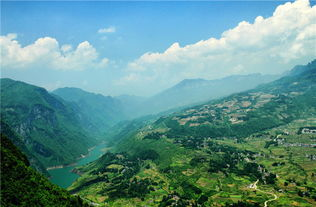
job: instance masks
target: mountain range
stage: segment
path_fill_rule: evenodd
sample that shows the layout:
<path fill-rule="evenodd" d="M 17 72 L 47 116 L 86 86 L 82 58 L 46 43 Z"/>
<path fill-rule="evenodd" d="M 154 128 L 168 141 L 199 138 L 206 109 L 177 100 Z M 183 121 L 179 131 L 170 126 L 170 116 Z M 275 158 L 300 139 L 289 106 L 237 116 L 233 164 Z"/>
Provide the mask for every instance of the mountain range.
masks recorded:
<path fill-rule="evenodd" d="M 90 124 L 84 127 L 89 133 L 95 136 L 102 135 L 114 124 L 118 122 L 127 118 L 124 109 L 123 103 L 119 99 L 109 96 L 104 96 L 100 94 L 96 94 L 88 92 L 78 88 L 60 88 L 51 92 L 60 97 L 73 105 L 74 108 L 78 108 L 81 116 L 80 119 L 83 125 L 87 125 L 83 123 L 88 123 Z"/>
<path fill-rule="evenodd" d="M 74 170 L 82 176 L 68 189 L 73 193 L 88 197 L 101 205 L 112 206 L 257 206 L 265 205 L 274 206 L 315 206 L 316 202 L 315 169 L 316 163 L 313 155 L 316 151 L 314 143 L 315 135 L 303 132 L 302 129 L 313 129 L 316 125 L 316 61 L 313 61 L 297 73 L 279 79 L 270 83 L 260 85 L 256 88 L 204 103 L 193 107 L 189 107 L 165 116 L 160 117 L 129 130 L 117 142 L 112 149 L 97 160 Z"/>
<path fill-rule="evenodd" d="M 49 92 L 42 88 L 22 82 L 5 78 L 1 80 L 1 173 L 5 172 L 1 178 L 1 201 L 1 205 L 22 206 L 33 204 L 38 200 L 40 205 L 81 206 L 96 205 L 119 206 L 258 206 L 269 203 L 274 206 L 314 206 L 316 201 L 315 148 L 313 130 L 316 126 L 316 60 L 304 66 L 298 66 L 281 77 L 256 74 L 244 76 L 233 76 L 211 81 L 200 79 L 184 80 L 175 86 L 149 98 L 130 96 L 113 97 L 92 93 L 76 88 L 62 88 Z M 88 149 L 106 140 L 112 148 L 98 159 L 73 171 L 82 176 L 67 189 L 72 193 L 80 196 L 74 197 L 67 192 L 53 185 L 35 170 L 49 177 L 46 167 L 71 164 L 87 153 Z M 89 199 L 88 204 L 80 198 Z"/>
<path fill-rule="evenodd" d="M 145 114 L 156 113 L 172 109 L 173 108 L 192 105 L 232 94 L 233 93 L 240 92 L 246 90 L 251 89 L 261 84 L 273 81 L 280 77 L 279 75 L 271 75 L 251 74 L 249 75 L 236 75 L 227 77 L 220 79 L 215 80 L 195 79 L 186 79 L 177 84 L 169 89 L 165 90 L 158 94 L 148 98 L 140 105 L 140 113 Z"/>
<path fill-rule="evenodd" d="M 149 114 L 153 114 L 167 110 L 174 109 L 178 107 L 192 104 L 233 93 L 244 89 L 248 89 L 264 82 L 271 80 L 276 77 L 255 74 L 246 76 L 233 76 L 219 80 L 209 81 L 201 79 L 193 80 L 185 80 L 169 89 L 149 98 L 145 98 L 133 96 L 122 96 L 114 97 L 91 93 L 78 88 L 59 88 L 50 93 L 42 88 L 18 81 L 7 79 L 1 79 L 1 117 L 4 122 L 14 129 L 25 145 L 24 151 L 35 168 L 47 174 L 44 169 L 48 167 L 59 165 L 69 164 L 73 162 L 79 157 L 87 153 L 87 149 L 95 145 L 97 140 L 103 140 L 110 128 L 121 121 Z M 220 90 L 213 90 L 220 87 Z"/>
<path fill-rule="evenodd" d="M 99 129 L 101 128 L 106 129 L 119 121 L 136 118 L 144 115 L 153 114 L 174 109 L 181 107 L 200 103 L 209 100 L 229 95 L 238 92 L 250 89 L 264 83 L 270 82 L 281 76 L 277 75 L 271 75 L 251 74 L 249 75 L 236 75 L 216 80 L 194 79 L 185 79 L 172 87 L 150 97 L 143 97 L 126 95 L 116 96 L 105 96 L 88 92 L 78 88 L 68 88 L 70 87 L 56 89 L 52 93 L 57 95 L 65 100 L 76 104 L 85 115 L 88 120 L 92 118 L 91 122 Z M 90 118 L 94 116 L 94 115 L 99 117 Z"/>

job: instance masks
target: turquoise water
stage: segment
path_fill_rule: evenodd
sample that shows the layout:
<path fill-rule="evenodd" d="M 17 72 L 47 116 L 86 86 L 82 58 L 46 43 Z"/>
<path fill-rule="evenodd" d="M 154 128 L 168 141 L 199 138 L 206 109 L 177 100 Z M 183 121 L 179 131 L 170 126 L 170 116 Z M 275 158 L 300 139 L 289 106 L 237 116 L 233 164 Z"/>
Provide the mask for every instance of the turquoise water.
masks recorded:
<path fill-rule="evenodd" d="M 51 177 L 50 181 L 60 186 L 61 187 L 66 188 L 70 186 L 70 185 L 80 176 L 76 174 L 71 172 L 74 168 L 88 163 L 97 159 L 104 153 L 102 149 L 106 148 L 106 144 L 101 144 L 92 149 L 87 156 L 77 161 L 75 165 L 57 169 L 49 170 L 48 172 L 50 173 Z"/>

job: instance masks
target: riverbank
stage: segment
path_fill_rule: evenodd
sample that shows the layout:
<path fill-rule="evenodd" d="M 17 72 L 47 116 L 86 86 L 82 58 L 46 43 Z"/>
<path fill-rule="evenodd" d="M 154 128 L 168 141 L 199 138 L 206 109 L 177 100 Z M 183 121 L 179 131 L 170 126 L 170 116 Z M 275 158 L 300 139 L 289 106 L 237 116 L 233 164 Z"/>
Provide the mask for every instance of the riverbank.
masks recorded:
<path fill-rule="evenodd" d="M 92 147 L 88 149 L 88 153 L 77 158 L 76 162 L 70 164 L 64 165 L 53 166 L 46 168 L 49 170 L 49 174 L 51 175 L 50 179 L 53 183 L 58 185 L 66 189 L 68 187 L 78 178 L 79 178 L 80 174 L 74 170 L 76 167 L 84 165 L 97 159 L 103 154 L 104 154 L 104 149 L 108 147 L 106 143 L 102 141 L 102 143 L 96 146 Z"/>
<path fill-rule="evenodd" d="M 61 165 L 59 165 L 48 167 L 46 169 L 47 171 L 57 169 L 64 168 L 76 165 L 77 163 L 78 162 L 73 162 L 73 163 Z M 98 145 L 94 146 L 88 149 L 88 153 L 84 155 L 85 154 L 81 154 L 78 158 L 75 159 L 78 160 L 82 159 L 84 158 L 88 156 L 89 156 L 90 152 L 96 148 L 97 146 Z M 104 144 L 103 142 L 102 144 Z"/>
<path fill-rule="evenodd" d="M 56 169 L 59 169 L 68 167 L 75 166 L 77 163 L 78 162 L 74 162 L 74 163 L 62 165 L 60 165 L 48 167 L 45 169 L 48 171 Z M 83 156 L 81 156 L 78 158 L 77 159 L 77 160 L 85 158 L 87 155 Z"/>

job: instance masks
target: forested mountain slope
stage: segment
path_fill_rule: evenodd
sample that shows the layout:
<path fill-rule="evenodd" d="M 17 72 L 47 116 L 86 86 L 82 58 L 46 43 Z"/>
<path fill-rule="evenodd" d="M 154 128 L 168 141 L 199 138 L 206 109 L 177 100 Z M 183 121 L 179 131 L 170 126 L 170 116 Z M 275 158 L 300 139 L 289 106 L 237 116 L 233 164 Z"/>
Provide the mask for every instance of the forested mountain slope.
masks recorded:
<path fill-rule="evenodd" d="M 1 191 L 0 202 L 2 207 L 27 206 L 45 206 L 56 207 L 54 206 L 72 207 L 89 206 L 78 196 L 72 196 L 65 190 L 57 186 L 52 184 L 42 175 L 31 168 L 27 158 L 10 140 L 5 134 L 1 133 L 1 184 Z"/>
<path fill-rule="evenodd" d="M 240 93 L 161 117 L 154 122 L 120 135 L 120 141 L 112 152 L 107 152 L 99 159 L 85 166 L 77 168 L 75 171 L 83 175 L 68 189 L 106 206 L 176 206 L 264 206 L 265 202 L 270 206 L 316 206 L 316 200 L 316 150 L 315 145 L 316 135 L 313 130 L 316 126 L 316 60 L 304 67 L 310 68 L 296 75 L 285 77 L 268 84 L 262 85 L 255 89 Z"/>
<path fill-rule="evenodd" d="M 88 152 L 88 148 L 96 145 L 96 140 L 88 135 L 83 129 L 78 117 L 80 114 L 66 102 L 49 94 L 45 89 L 31 85 L 22 82 L 9 79 L 1 79 L 1 119 L 5 122 L 20 136 L 28 151 L 46 167 L 55 165 L 68 164 L 75 161 L 78 157 Z"/>
<path fill-rule="evenodd" d="M 0 128 L 1 134 L 5 134 L 17 148 L 21 150 L 26 156 L 32 167 L 43 174 L 47 175 L 45 176 L 49 176 L 49 175 L 46 169 L 42 163 L 34 156 L 32 152 L 30 152 L 23 141 L 22 137 L 21 137 L 8 126 L 10 125 L 6 124 L 2 119 L 1 121 L 1 126 Z"/>

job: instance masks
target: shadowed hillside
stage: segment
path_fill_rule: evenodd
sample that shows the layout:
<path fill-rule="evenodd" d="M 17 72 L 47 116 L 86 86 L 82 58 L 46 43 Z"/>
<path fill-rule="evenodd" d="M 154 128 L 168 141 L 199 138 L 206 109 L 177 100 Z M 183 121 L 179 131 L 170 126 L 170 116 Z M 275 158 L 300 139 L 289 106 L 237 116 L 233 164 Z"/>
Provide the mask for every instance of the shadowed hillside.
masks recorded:
<path fill-rule="evenodd" d="M 5 134 L 1 133 L 1 206 L 6 207 L 21 206 L 58 206 L 71 207 L 90 206 L 83 201 L 79 196 L 72 196 L 65 190 L 57 186 L 52 184 L 42 175 L 37 172 L 31 167 L 27 158 L 10 140 Z"/>

